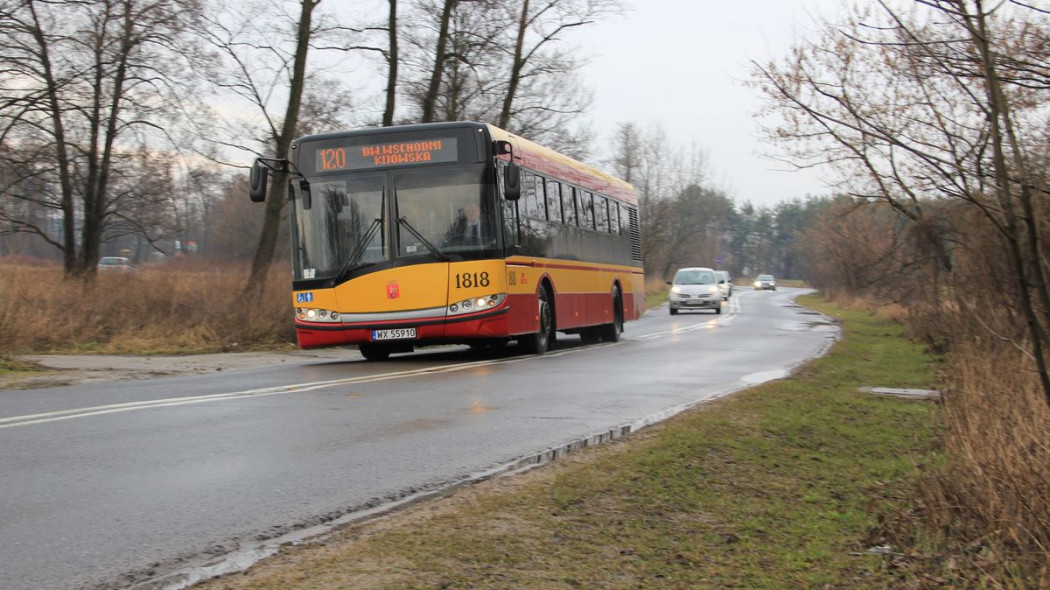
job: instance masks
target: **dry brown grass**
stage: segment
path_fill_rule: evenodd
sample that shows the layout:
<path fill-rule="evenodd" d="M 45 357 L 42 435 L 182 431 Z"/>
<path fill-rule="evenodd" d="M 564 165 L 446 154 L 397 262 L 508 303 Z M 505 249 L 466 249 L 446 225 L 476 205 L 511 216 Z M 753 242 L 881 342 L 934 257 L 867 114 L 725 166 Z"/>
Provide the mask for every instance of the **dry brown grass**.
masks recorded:
<path fill-rule="evenodd" d="M 993 352 L 971 345 L 955 349 L 948 365 L 944 444 L 946 464 L 927 473 L 922 490 L 929 520 L 950 545 L 954 545 L 966 563 L 959 566 L 1007 588 L 1050 587 L 1050 419 L 1050 414 L 1030 360 L 1009 348 Z"/>
<path fill-rule="evenodd" d="M 172 266 L 144 267 L 134 276 L 102 274 L 93 282 L 65 280 L 60 268 L 11 265 L 0 266 L 0 354 L 19 354 L 31 352 L 90 352 L 143 354 L 229 351 L 294 344 L 289 278 L 286 268 L 275 262 L 260 302 L 248 308 L 241 295 L 248 272 L 242 265 Z"/>

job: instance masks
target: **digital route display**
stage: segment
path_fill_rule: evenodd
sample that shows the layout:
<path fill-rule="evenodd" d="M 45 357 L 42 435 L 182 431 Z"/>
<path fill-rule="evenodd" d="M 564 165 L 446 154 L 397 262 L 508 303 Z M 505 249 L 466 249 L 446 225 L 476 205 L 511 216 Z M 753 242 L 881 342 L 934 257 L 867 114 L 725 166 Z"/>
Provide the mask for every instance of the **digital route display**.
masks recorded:
<path fill-rule="evenodd" d="M 457 138 L 450 137 L 388 143 L 377 143 L 354 145 L 318 147 L 315 151 L 316 172 L 325 172 L 355 170 L 404 165 L 453 162 L 458 160 Z"/>

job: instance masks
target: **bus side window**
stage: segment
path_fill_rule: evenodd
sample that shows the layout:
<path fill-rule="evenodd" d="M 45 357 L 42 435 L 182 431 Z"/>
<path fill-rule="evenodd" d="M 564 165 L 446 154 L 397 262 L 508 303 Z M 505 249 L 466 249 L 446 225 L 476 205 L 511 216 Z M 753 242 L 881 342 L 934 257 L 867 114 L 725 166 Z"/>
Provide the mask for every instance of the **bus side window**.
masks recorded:
<path fill-rule="evenodd" d="M 521 200 L 524 206 L 524 217 L 531 218 L 538 218 L 538 214 L 541 210 L 536 188 L 543 188 L 537 181 L 541 179 L 531 172 L 526 172 L 523 177 L 522 190 L 523 194 Z"/>
<path fill-rule="evenodd" d="M 575 187 L 567 186 L 562 186 L 562 209 L 564 217 L 564 223 L 571 226 L 577 225 L 576 204 L 576 192 Z"/>
<path fill-rule="evenodd" d="M 630 231 L 629 220 L 629 215 L 628 206 L 625 204 L 620 204 L 620 235 L 629 235 Z"/>
<path fill-rule="evenodd" d="M 519 227 L 518 201 L 501 199 L 503 214 L 503 225 L 504 247 L 510 249 L 520 244 Z"/>
<path fill-rule="evenodd" d="M 530 207 L 529 205 L 530 197 L 534 198 L 534 196 L 529 194 L 533 192 L 534 184 L 533 177 L 535 176 L 530 172 L 522 170 L 520 184 L 521 182 L 521 191 L 519 203 L 523 218 L 530 216 Z"/>
<path fill-rule="evenodd" d="M 547 206 L 545 194 L 545 187 L 546 181 L 543 176 L 535 175 L 535 182 L 534 201 L 535 210 L 532 216 L 536 219 L 541 220 L 547 220 L 547 215 L 546 210 Z"/>
<path fill-rule="evenodd" d="M 580 216 L 579 223 L 580 227 L 588 229 L 595 229 L 594 198 L 591 192 L 587 191 L 578 191 L 578 195 L 580 207 Z"/>
<path fill-rule="evenodd" d="M 559 182 L 555 180 L 548 180 L 546 193 L 548 220 L 554 222 L 562 222 L 563 218 L 561 213 L 560 190 L 561 186 Z"/>
<path fill-rule="evenodd" d="M 608 220 L 608 203 L 606 198 L 600 195 L 594 195 L 595 229 L 600 232 L 608 233 L 609 229 Z"/>

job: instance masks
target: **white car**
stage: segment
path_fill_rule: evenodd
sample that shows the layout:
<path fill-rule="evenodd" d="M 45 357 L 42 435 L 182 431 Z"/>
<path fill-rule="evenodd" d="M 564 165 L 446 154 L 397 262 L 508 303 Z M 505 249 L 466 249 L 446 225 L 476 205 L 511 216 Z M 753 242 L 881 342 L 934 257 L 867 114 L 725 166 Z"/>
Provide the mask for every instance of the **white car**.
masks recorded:
<path fill-rule="evenodd" d="M 716 314 L 720 314 L 723 300 L 722 293 L 718 283 L 718 279 L 713 269 L 702 267 L 680 268 L 675 274 L 673 280 L 668 282 L 671 286 L 669 294 L 669 306 L 671 315 L 675 315 L 682 310 L 689 310 L 712 309 Z"/>
<path fill-rule="evenodd" d="M 715 274 L 718 279 L 718 285 L 721 291 L 723 300 L 727 300 L 731 297 L 733 285 L 728 271 L 715 270 Z"/>
<path fill-rule="evenodd" d="M 97 266 L 97 270 L 101 272 L 114 272 L 124 274 L 135 274 L 136 270 L 130 259 L 125 257 L 108 256 L 106 257 L 101 257 Z"/>

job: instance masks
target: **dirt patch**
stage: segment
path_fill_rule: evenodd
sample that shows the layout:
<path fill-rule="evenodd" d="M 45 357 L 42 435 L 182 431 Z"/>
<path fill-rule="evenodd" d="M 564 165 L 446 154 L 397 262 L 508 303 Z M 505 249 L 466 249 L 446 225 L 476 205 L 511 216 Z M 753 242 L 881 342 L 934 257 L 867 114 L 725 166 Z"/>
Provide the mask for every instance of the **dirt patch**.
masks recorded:
<path fill-rule="evenodd" d="M 170 376 L 195 374 L 270 366 L 289 362 L 318 361 L 337 361 L 356 357 L 356 351 L 348 349 L 328 349 L 320 351 L 290 351 L 227 353 L 173 356 L 89 355 L 26 355 L 16 359 L 35 366 L 37 370 L 0 373 L 0 389 L 32 389 L 80 384 L 109 382 Z"/>

